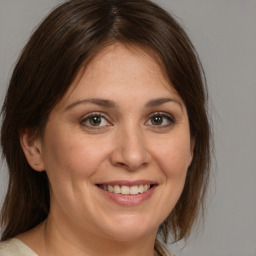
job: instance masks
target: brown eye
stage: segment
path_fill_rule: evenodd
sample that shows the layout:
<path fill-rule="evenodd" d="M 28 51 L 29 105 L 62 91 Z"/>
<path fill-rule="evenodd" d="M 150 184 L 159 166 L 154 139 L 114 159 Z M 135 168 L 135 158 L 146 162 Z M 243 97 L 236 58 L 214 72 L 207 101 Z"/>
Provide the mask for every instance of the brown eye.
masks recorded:
<path fill-rule="evenodd" d="M 154 125 L 161 125 L 163 122 L 163 117 L 161 116 L 155 116 L 151 118 L 151 123 Z"/>
<path fill-rule="evenodd" d="M 100 125 L 102 121 L 100 116 L 93 116 L 89 118 L 88 119 L 88 120 L 90 124 L 90 125 L 95 126 L 99 126 Z"/>
<path fill-rule="evenodd" d="M 174 124 L 175 122 L 173 117 L 167 114 L 163 113 L 154 113 L 146 123 L 146 125 L 151 126 L 155 126 L 155 127 L 159 126 L 159 128 L 169 127 L 170 126 Z"/>
<path fill-rule="evenodd" d="M 94 127 L 97 128 L 105 127 L 109 125 L 109 123 L 105 117 L 99 114 L 93 114 L 86 116 L 81 122 L 82 125 L 92 128 Z"/>

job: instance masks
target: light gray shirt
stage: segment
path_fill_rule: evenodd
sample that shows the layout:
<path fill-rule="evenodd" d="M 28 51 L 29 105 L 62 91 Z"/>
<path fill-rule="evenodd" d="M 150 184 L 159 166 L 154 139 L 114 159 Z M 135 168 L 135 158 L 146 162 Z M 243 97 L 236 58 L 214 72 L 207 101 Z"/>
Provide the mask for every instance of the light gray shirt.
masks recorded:
<path fill-rule="evenodd" d="M 15 238 L 13 238 L 11 239 L 6 241 L 0 242 L 0 256 L 38 256 L 35 252 L 20 240 Z M 162 256 L 176 256 L 172 254 L 164 247 L 158 242 L 156 242 L 155 246 L 158 252 L 159 251 L 160 252 Z"/>

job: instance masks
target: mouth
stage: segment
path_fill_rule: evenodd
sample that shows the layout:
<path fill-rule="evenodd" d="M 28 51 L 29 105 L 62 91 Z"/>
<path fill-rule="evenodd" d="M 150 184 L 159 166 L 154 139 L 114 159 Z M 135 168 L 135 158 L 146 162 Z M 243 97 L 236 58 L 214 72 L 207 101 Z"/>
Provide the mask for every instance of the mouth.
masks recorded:
<path fill-rule="evenodd" d="M 102 191 L 104 196 L 114 202 L 122 206 L 126 206 L 130 207 L 137 206 L 147 201 L 151 198 L 154 193 L 155 189 L 158 185 L 157 183 L 147 180 L 138 180 L 134 181 L 124 180 L 121 180 L 117 181 L 112 181 L 103 183 L 99 183 L 95 186 L 101 191 Z"/>
<path fill-rule="evenodd" d="M 116 185 L 104 184 L 97 184 L 97 186 L 101 189 L 112 193 L 115 194 L 127 195 L 128 196 L 142 194 L 146 192 L 156 186 L 156 184 L 143 184 L 128 186 L 130 185 L 120 185 L 114 184 Z"/>

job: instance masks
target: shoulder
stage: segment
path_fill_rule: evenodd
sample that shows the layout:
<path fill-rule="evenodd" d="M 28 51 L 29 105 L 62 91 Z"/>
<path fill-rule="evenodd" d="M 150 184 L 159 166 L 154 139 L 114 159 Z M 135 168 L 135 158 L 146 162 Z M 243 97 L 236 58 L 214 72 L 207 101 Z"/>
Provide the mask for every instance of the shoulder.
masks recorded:
<path fill-rule="evenodd" d="M 33 251 L 20 240 L 15 238 L 12 238 L 12 239 L 5 241 L 0 242 L 0 256 L 38 256 Z"/>

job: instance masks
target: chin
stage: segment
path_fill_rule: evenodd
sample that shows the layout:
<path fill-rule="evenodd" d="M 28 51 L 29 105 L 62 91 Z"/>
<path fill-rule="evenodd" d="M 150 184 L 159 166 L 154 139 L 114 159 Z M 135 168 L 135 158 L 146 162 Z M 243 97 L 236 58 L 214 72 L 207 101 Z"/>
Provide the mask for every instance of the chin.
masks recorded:
<path fill-rule="evenodd" d="M 108 228 L 107 226 L 106 228 L 103 233 L 104 233 L 112 240 L 126 242 L 131 242 L 140 240 L 145 238 L 151 236 L 155 237 L 157 233 L 159 225 L 152 223 L 152 219 L 151 221 L 147 221 L 143 216 L 140 218 L 135 218 L 135 216 L 122 216 L 122 217 L 115 221 L 114 220 L 114 224 L 110 224 Z"/>

